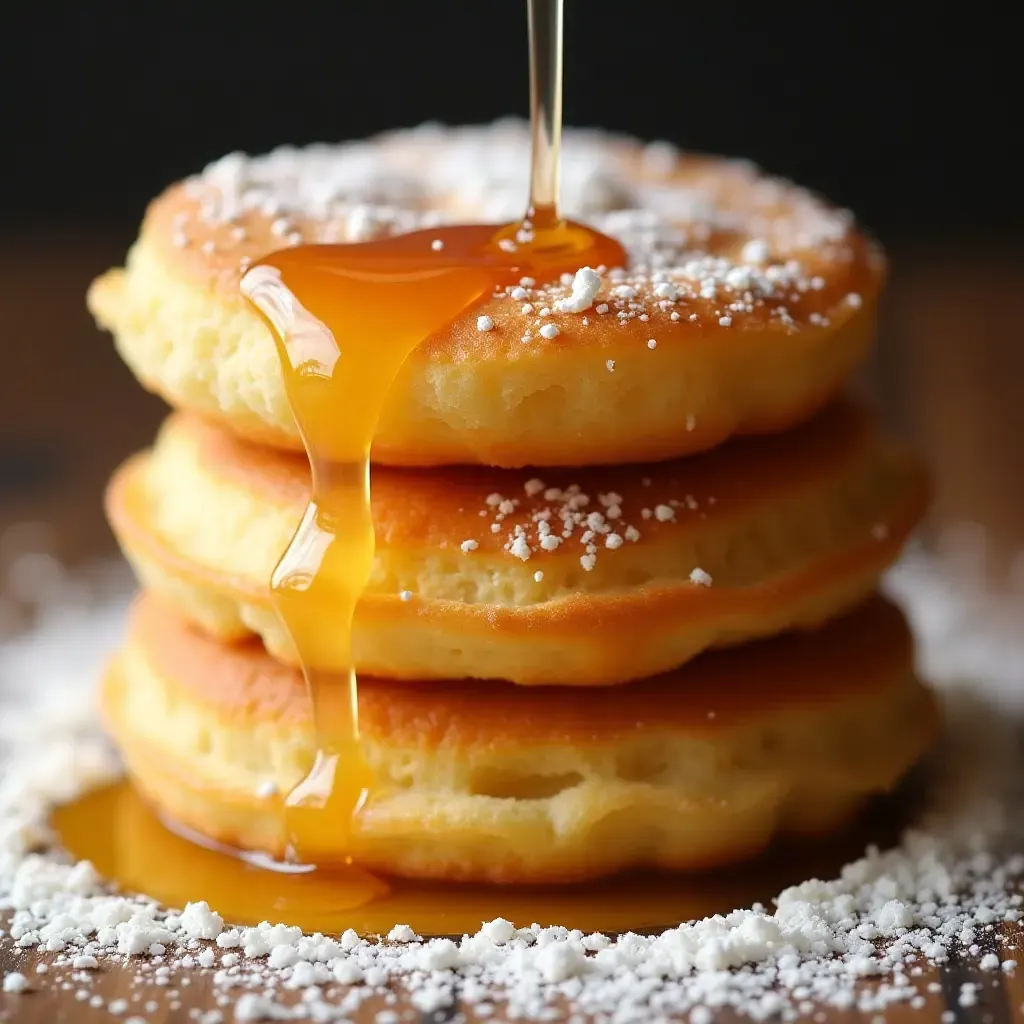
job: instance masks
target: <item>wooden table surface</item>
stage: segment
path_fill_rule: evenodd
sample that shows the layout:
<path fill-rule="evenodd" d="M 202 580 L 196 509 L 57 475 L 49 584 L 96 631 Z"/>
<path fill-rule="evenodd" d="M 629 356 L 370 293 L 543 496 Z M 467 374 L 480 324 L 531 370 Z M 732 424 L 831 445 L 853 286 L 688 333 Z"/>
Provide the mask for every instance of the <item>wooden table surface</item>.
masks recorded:
<path fill-rule="evenodd" d="M 930 461 L 938 484 L 929 531 L 934 538 L 947 524 L 970 521 L 982 524 L 990 538 L 992 585 L 1001 586 L 1011 573 L 1011 554 L 1024 548 L 1024 445 L 1020 444 L 1024 404 L 1024 257 L 1000 258 L 966 243 L 939 253 L 908 250 L 895 253 L 893 279 L 884 313 L 881 349 L 860 383 L 877 397 L 884 416 L 896 430 L 914 439 Z M 140 391 L 114 354 L 108 339 L 95 331 L 81 300 L 90 277 L 121 257 L 126 240 L 84 230 L 54 236 L 4 240 L 0 245 L 0 318 L 5 334 L 5 372 L 0 375 L 0 530 L 25 520 L 51 524 L 55 553 L 70 564 L 115 550 L 99 509 L 105 478 L 122 457 L 147 443 L 163 413 L 161 403 Z M 921 1011 L 899 1006 L 886 1012 L 886 1020 L 936 1022 L 945 1010 L 957 1024 L 998 1024 L 1024 1018 L 1024 968 L 1011 974 L 981 972 L 955 962 L 920 979 L 940 986 Z M 111 1021 L 110 1012 L 76 999 L 73 990 L 62 989 L 53 974 L 33 975 L 38 956 L 17 953 L 0 937 L 0 974 L 15 968 L 29 974 L 39 990 L 27 996 L 0 995 L 0 1021 L 35 1023 Z M 174 1008 L 164 989 L 134 987 L 134 971 L 105 966 L 87 986 L 106 1003 L 121 998 L 131 1001 L 127 1013 L 154 1023 L 195 1021 L 197 1010 L 216 1006 L 210 973 L 193 971 Z M 960 987 L 966 980 L 979 984 L 977 1004 L 967 1007 L 958 1005 Z M 828 1011 L 828 1021 L 860 1021 L 857 1011 Z M 381 1003 L 367 1003 L 356 1019 L 372 1021 Z M 154 1013 L 142 1009 L 151 998 L 160 1005 Z M 452 1019 L 458 1007 L 437 1019 Z"/>

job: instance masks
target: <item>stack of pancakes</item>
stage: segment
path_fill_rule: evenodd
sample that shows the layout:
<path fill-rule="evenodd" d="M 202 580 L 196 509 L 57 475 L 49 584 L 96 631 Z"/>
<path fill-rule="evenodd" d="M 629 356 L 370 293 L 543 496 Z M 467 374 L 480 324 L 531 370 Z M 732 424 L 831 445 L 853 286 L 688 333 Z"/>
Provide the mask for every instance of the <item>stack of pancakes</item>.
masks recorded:
<path fill-rule="evenodd" d="M 355 825 L 350 853 L 368 867 L 413 877 L 529 882 L 584 879 L 639 865 L 689 869 L 750 856 L 778 835 L 814 835 L 840 827 L 872 796 L 892 789 L 935 735 L 935 705 L 914 674 L 911 637 L 900 612 L 873 592 L 923 512 L 927 487 L 916 460 L 880 435 L 868 411 L 838 393 L 872 343 L 885 261 L 845 213 L 744 163 L 699 158 L 594 133 L 567 134 L 562 191 L 566 212 L 623 242 L 631 264 L 590 274 L 504 289 L 419 347 L 400 371 L 378 429 L 371 483 L 377 555 L 354 625 L 363 749 L 376 782 Z M 144 588 L 102 695 L 106 717 L 137 785 L 163 813 L 194 831 L 236 847 L 283 855 L 282 804 L 316 753 L 309 703 L 292 644 L 270 605 L 270 577 L 309 500 L 310 478 L 269 331 L 240 295 L 239 278 L 253 261 L 287 245 L 361 240 L 450 222 L 515 221 L 527 190 L 528 132 L 503 122 L 487 128 L 402 131 L 364 143 L 225 158 L 154 201 L 126 264 L 95 281 L 89 304 L 140 381 L 175 407 L 152 449 L 127 461 L 109 486 L 109 519 Z"/>

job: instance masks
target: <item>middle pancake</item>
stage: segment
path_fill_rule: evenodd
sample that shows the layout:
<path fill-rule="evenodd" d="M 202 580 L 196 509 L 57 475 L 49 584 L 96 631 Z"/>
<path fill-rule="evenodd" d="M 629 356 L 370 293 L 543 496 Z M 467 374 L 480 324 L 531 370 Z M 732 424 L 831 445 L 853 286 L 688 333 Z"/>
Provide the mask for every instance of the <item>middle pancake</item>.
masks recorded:
<path fill-rule="evenodd" d="M 908 453 L 881 438 L 864 409 L 843 401 L 787 434 L 735 441 L 710 453 L 658 464 L 532 472 L 466 467 L 420 470 L 374 467 L 372 494 L 377 547 L 371 583 L 359 606 L 354 629 L 354 653 L 359 672 L 395 679 L 498 678 L 525 685 L 610 685 L 650 676 L 679 666 L 703 650 L 819 624 L 868 595 L 923 513 L 927 491 L 923 471 Z M 269 578 L 297 526 L 309 496 L 309 471 L 305 458 L 252 446 L 195 418 L 175 414 L 167 421 L 153 450 L 129 460 L 112 480 L 106 504 L 113 529 L 144 585 L 166 596 L 184 616 L 218 638 L 231 640 L 258 633 L 273 656 L 294 665 L 295 652 L 270 603 Z"/>

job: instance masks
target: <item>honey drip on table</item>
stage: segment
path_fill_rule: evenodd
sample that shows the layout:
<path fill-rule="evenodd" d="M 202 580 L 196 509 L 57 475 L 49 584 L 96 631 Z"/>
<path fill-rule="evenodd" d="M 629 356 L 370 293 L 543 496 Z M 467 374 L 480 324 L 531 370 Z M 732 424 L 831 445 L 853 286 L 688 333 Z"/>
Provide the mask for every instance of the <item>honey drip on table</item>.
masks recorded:
<path fill-rule="evenodd" d="M 301 659 L 312 702 L 318 752 L 312 770 L 286 800 L 286 847 L 291 861 L 309 865 L 337 867 L 338 851 L 349 851 L 352 825 L 374 784 L 359 744 L 358 697 L 351 631 L 355 607 L 370 578 L 375 550 L 370 505 L 370 456 L 374 432 L 393 380 L 412 349 L 498 290 L 527 276 L 544 282 L 585 266 L 622 266 L 625 254 L 617 242 L 559 216 L 557 201 L 561 108 L 561 0 L 530 0 L 532 147 L 531 200 L 526 218 L 518 224 L 448 226 L 358 244 L 302 246 L 274 253 L 254 265 L 242 281 L 243 291 L 274 333 L 289 401 L 312 468 L 312 500 L 272 579 L 273 600 Z M 372 895 L 373 885 L 354 869 L 353 881 Z"/>
<path fill-rule="evenodd" d="M 877 804 L 856 829 L 822 842 L 801 841 L 772 849 L 755 861 L 707 872 L 667 875 L 649 871 L 583 885 L 527 886 L 421 883 L 397 879 L 370 899 L 354 903 L 352 879 L 344 872 L 283 872 L 261 860 L 214 847 L 200 837 L 169 831 L 128 781 L 92 792 L 55 812 L 51 823 L 64 848 L 76 859 L 90 860 L 102 876 L 128 892 L 142 892 L 168 906 L 181 908 L 189 901 L 206 900 L 232 924 L 254 925 L 264 920 L 286 922 L 312 932 L 336 933 L 351 927 L 361 934 L 386 934 L 396 922 L 408 924 L 421 935 L 459 935 L 476 932 L 482 922 L 501 916 L 524 928 L 535 922 L 604 933 L 658 929 L 760 902 L 768 904 L 775 894 L 808 878 L 835 878 L 844 864 L 861 855 L 868 841 L 885 847 L 897 840 L 915 806 L 914 782 Z"/>

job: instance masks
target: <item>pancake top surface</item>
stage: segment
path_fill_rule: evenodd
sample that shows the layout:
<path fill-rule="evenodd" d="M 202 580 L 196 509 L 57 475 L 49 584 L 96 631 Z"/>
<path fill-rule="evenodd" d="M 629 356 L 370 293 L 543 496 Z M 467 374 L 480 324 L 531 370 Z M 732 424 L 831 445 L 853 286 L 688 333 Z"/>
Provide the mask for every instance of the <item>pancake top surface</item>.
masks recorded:
<path fill-rule="evenodd" d="M 579 542 L 589 530 L 604 546 L 609 535 L 632 544 L 699 529 L 717 520 L 728 520 L 760 502 L 802 493 L 806 488 L 822 488 L 883 450 L 867 408 L 843 399 L 788 434 L 736 440 L 713 451 L 672 461 L 607 467 L 508 470 L 471 466 L 429 470 L 376 467 L 372 479 L 374 526 L 379 542 L 393 547 L 417 544 L 440 549 L 468 542 L 470 550 L 516 553 L 523 559 L 562 547 L 544 543 L 545 533 Z M 309 468 L 305 457 L 244 442 L 196 417 L 172 416 L 163 427 L 166 437 L 189 439 L 200 462 L 215 476 L 229 481 L 275 505 L 300 508 L 310 499 Z"/>
<path fill-rule="evenodd" d="M 763 175 L 749 163 L 682 154 L 663 142 L 649 145 L 595 131 L 567 131 L 564 138 L 562 211 L 618 239 L 628 251 L 629 267 L 609 268 L 587 314 L 592 325 L 623 326 L 661 340 L 748 328 L 786 331 L 841 325 L 878 292 L 884 268 L 881 253 L 858 232 L 851 216 L 788 182 Z M 434 124 L 342 145 L 279 149 L 258 158 L 233 153 L 166 191 L 149 208 L 141 237 L 173 271 L 197 284 L 214 287 L 225 301 L 241 302 L 237 284 L 247 265 L 272 251 L 298 244 L 360 241 L 448 223 L 513 222 L 522 215 L 528 192 L 529 134 L 524 123 L 503 121 L 487 126 L 445 129 Z M 451 358 L 474 358 L 498 352 L 525 358 L 539 347 L 579 344 L 562 335 L 543 339 L 538 326 L 579 314 L 560 312 L 558 304 L 571 294 L 571 275 L 556 283 L 531 282 L 497 295 L 427 343 Z M 499 329 L 478 331 L 475 318 L 484 310 Z"/>

